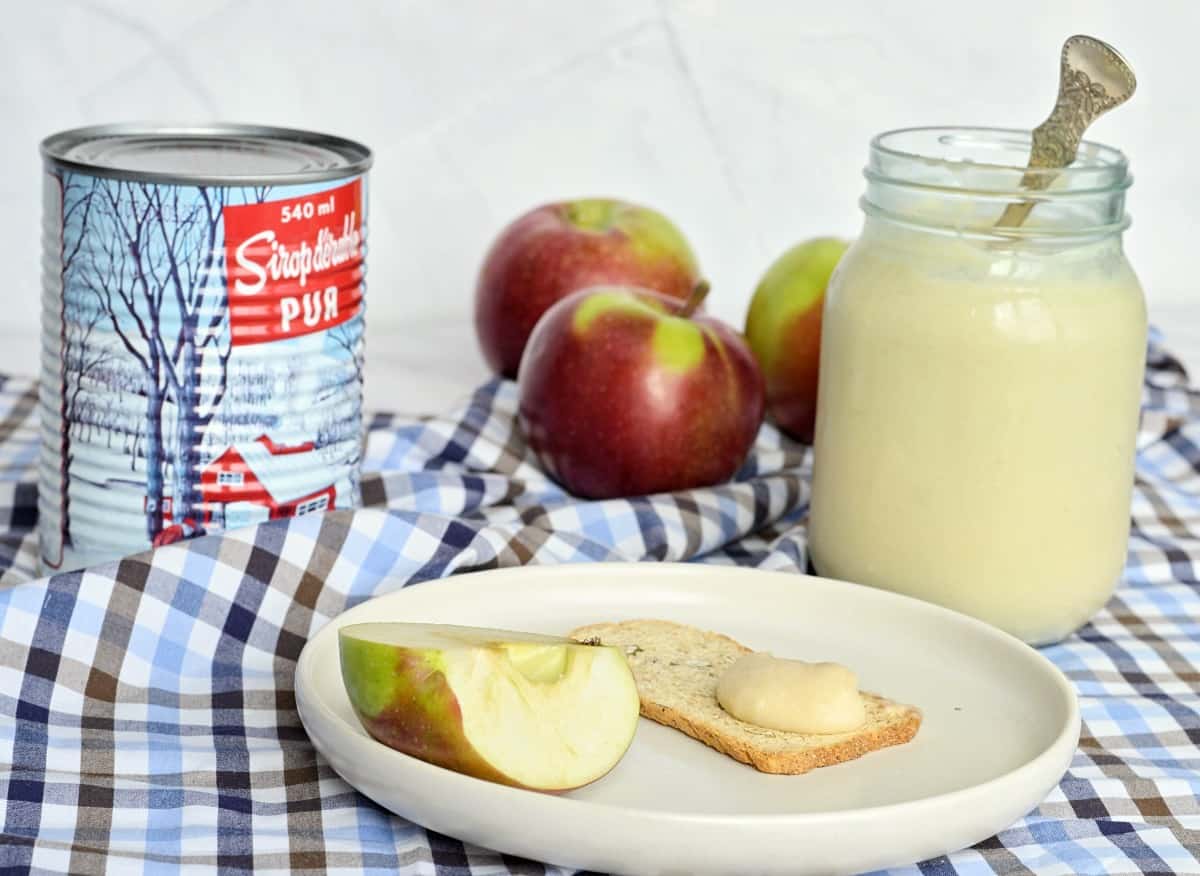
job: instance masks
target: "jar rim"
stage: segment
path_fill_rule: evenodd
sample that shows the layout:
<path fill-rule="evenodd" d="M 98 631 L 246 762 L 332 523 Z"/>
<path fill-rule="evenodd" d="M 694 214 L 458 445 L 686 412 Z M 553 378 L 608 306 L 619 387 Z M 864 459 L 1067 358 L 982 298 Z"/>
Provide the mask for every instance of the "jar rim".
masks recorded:
<path fill-rule="evenodd" d="M 1020 129 L 979 126 L 917 126 L 888 130 L 875 135 L 870 142 L 872 160 L 882 155 L 886 160 L 908 162 L 928 166 L 969 166 L 975 176 L 974 189 L 999 194 L 1017 194 L 1023 189 L 1011 184 L 1014 172 L 1030 179 L 1057 180 L 1053 190 L 1039 186 L 1041 196 L 1120 190 L 1130 187 L 1129 160 L 1121 150 L 1096 141 L 1081 140 L 1075 161 L 1065 168 L 1028 168 L 1026 162 L 1032 146 L 1032 131 Z M 986 180 L 989 171 L 1005 183 L 995 186 L 979 185 L 980 175 Z M 993 160 L 1007 156 L 1012 160 Z"/>
<path fill-rule="evenodd" d="M 1125 194 L 1132 182 L 1127 159 L 1120 150 L 1092 141 L 1082 141 L 1073 164 L 1065 168 L 1027 168 L 1033 141 L 1033 132 L 1017 129 L 959 126 L 902 128 L 879 134 L 872 139 L 865 173 L 867 188 L 860 205 L 865 213 L 897 224 L 957 235 L 1038 243 L 1083 241 L 1120 234 L 1131 222 L 1124 210 Z M 1012 224 L 1001 221 L 1014 204 L 1022 210 L 1022 220 Z"/>

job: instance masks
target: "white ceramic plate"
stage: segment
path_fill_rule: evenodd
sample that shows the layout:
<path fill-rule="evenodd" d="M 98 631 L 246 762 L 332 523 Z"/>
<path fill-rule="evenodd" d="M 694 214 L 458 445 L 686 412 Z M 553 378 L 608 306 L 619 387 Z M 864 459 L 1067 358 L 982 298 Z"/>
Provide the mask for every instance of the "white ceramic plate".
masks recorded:
<path fill-rule="evenodd" d="M 300 715 L 315 745 L 347 782 L 385 807 L 419 824 L 479 845 L 556 864 L 623 874 L 814 873 L 851 872 L 910 863 L 971 845 L 1010 825 L 1042 800 L 1066 770 L 1078 740 L 1079 718 L 1075 694 L 1062 674 L 1040 654 L 1010 636 L 958 613 L 883 591 L 814 577 L 713 566 L 658 564 L 593 564 L 497 570 L 418 585 L 371 600 L 336 618 L 309 641 L 298 661 L 296 691 Z M 458 623 L 562 634 L 581 624 L 644 617 L 671 619 L 727 633 L 751 647 L 791 658 L 840 661 L 858 671 L 861 687 L 922 708 L 925 720 L 914 742 L 795 777 L 760 774 L 673 730 L 642 719 L 630 751 L 609 775 L 588 787 L 558 797 L 481 781 L 421 762 L 370 739 L 353 715 L 340 677 L 336 629 L 346 623 L 395 620 Z"/>

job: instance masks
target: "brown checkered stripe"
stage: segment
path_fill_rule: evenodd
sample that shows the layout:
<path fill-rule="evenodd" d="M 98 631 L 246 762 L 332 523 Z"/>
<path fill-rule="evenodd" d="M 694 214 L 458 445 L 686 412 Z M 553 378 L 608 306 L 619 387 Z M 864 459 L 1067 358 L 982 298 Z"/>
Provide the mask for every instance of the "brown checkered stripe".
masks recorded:
<path fill-rule="evenodd" d="M 1200 814 L 1200 802 L 1191 795 L 1167 798 L 1162 795 L 1156 782 L 1137 775 L 1121 756 L 1112 754 L 1105 745 L 1119 744 L 1123 747 L 1134 747 L 1127 737 L 1111 740 L 1096 738 L 1085 725 L 1081 735 L 1080 750 L 1091 759 L 1107 777 L 1121 781 L 1137 812 L 1111 812 L 1112 803 L 1100 807 L 1105 812 L 1083 817 L 1105 817 L 1109 815 L 1139 815 L 1148 822 L 1169 829 L 1186 848 L 1200 849 L 1200 830 L 1186 828 L 1178 818 L 1185 815 L 1193 820 Z M 1154 631 L 1146 621 L 1131 610 L 1120 596 L 1113 596 L 1104 612 L 1111 615 L 1128 633 L 1131 640 L 1149 645 L 1163 662 L 1167 671 L 1153 674 L 1122 667 L 1123 661 L 1132 667 L 1137 662 L 1121 647 L 1117 664 L 1121 680 L 1131 688 L 1127 695 L 1148 697 L 1165 706 L 1183 726 L 1192 715 L 1186 707 L 1171 708 L 1174 699 L 1162 688 L 1164 684 L 1174 687 L 1181 683 L 1193 691 L 1200 690 L 1200 675 L 1169 641 Z M 1186 749 L 1200 746 L 1200 730 L 1182 729 L 1177 733 L 1158 733 L 1158 744 Z M 1121 646 L 1117 640 L 1109 647 L 1115 649 Z"/>
<path fill-rule="evenodd" d="M 36 466 L 30 471 L 6 472 L 4 466 L 0 464 L 0 587 L 4 584 L 10 567 L 17 565 L 31 571 L 36 562 L 35 549 L 36 538 L 32 534 L 36 521 L 37 486 L 36 481 Z M 10 443 L 17 445 L 38 441 L 36 408 L 38 399 L 36 383 L 29 382 L 0 415 L 0 450 Z M 0 390 L 8 388 L 10 392 L 27 381 L 9 381 L 0 376 Z M 9 479 L 5 474 L 19 475 L 23 480 Z M 7 515 L 2 509 L 8 509 Z"/>
<path fill-rule="evenodd" d="M 344 606 L 340 596 L 329 595 L 330 604 L 320 605 L 324 586 L 348 531 L 346 513 L 332 513 L 323 519 L 317 540 L 305 566 L 298 568 L 256 547 L 246 567 L 248 574 L 267 582 L 275 590 L 290 594 L 292 598 L 279 631 L 275 649 L 276 709 L 283 762 L 282 779 L 286 795 L 290 869 L 294 872 L 321 872 L 331 864 L 326 855 L 321 812 L 321 778 L 332 774 L 331 769 L 319 759 L 299 721 L 294 691 L 295 666 L 301 650 L 317 621 L 323 622 L 339 613 Z M 342 860 L 340 866 L 359 862 Z"/>
<path fill-rule="evenodd" d="M 70 863 L 71 873 L 103 873 L 113 815 L 115 763 L 114 713 L 117 702 L 118 685 L 131 631 L 136 619 L 150 569 L 148 557 L 141 555 L 120 562 L 85 686 L 81 720 L 80 777 L 77 819 Z"/>
<path fill-rule="evenodd" d="M 0 640 L 6 658 L 23 667 L 22 681 L 14 716 L 14 738 L 11 770 L 4 807 L 3 843 L 0 847 L 5 864 L 15 872 L 29 868 L 42 816 L 42 807 L 46 796 L 47 728 L 49 717 L 49 692 L 59 678 L 62 662 L 61 653 L 67 624 L 81 575 L 62 576 L 47 590 L 28 648 L 20 646 L 9 649 L 6 641 Z"/>
<path fill-rule="evenodd" d="M 25 426 L 27 421 L 35 411 L 38 399 L 38 391 L 36 383 L 32 383 L 19 395 L 16 401 L 0 420 L 0 443 L 4 443 L 12 438 L 18 430 Z"/>

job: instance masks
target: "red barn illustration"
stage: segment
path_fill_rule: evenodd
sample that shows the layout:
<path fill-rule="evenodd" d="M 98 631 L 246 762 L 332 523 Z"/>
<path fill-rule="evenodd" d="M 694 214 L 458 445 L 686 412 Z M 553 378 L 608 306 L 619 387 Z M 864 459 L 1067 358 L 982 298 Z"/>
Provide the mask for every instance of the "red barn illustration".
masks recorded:
<path fill-rule="evenodd" d="M 335 508 L 336 490 L 334 484 L 320 484 L 321 468 L 312 466 L 311 457 L 298 459 L 297 464 L 289 464 L 288 456 L 314 451 L 313 441 L 291 446 L 277 444 L 264 434 L 253 441 L 231 445 L 203 469 L 200 479 L 201 496 L 204 504 L 219 503 L 225 507 L 225 527 L 230 528 Z"/>

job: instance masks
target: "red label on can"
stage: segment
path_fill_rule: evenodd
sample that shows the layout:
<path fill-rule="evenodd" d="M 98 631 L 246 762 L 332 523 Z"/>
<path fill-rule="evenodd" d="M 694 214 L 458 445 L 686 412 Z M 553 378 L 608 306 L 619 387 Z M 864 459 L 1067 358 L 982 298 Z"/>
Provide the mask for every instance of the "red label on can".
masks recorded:
<path fill-rule="evenodd" d="M 363 268 L 361 179 L 340 187 L 292 199 L 225 207 L 223 211 L 232 346 L 271 342 L 326 330 L 353 318 L 361 308 Z"/>

